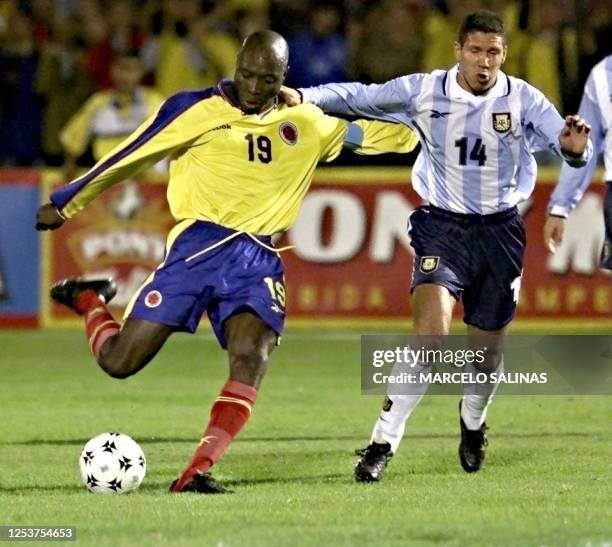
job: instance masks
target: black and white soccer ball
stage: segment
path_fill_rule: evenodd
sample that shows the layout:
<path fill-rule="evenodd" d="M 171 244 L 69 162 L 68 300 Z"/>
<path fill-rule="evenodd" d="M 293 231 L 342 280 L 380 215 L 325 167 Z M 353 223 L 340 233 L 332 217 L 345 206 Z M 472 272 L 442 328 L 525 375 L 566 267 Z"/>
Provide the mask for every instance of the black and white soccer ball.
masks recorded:
<path fill-rule="evenodd" d="M 129 436 L 119 433 L 103 433 L 89 440 L 84 447 L 79 459 L 79 466 L 82 483 L 90 491 L 96 493 L 116 494 L 134 491 L 139 487 L 145 477 L 146 469 L 146 462 L 144 454 L 139 445 Z"/>

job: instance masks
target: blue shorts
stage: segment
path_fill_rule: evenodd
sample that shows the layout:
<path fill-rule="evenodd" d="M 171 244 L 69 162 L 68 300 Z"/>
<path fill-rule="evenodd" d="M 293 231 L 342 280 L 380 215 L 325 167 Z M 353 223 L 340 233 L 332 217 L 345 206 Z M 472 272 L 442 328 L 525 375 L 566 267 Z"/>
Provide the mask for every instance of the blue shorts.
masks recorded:
<path fill-rule="evenodd" d="M 274 252 L 270 236 L 256 236 L 257 242 L 250 236 L 209 222 L 199 221 L 183 221 L 169 233 L 165 260 L 149 277 L 133 298 L 126 311 L 126 317 L 142 319 L 166 325 L 177 331 L 195 332 L 205 310 L 222 348 L 228 347 L 223 328 L 225 320 L 239 312 L 247 310 L 257 315 L 280 336 L 284 328 L 285 304 L 284 269 L 279 254 Z"/>
<path fill-rule="evenodd" d="M 431 283 L 446 287 L 454 297 L 463 301 L 465 323 L 489 331 L 501 329 L 514 317 L 520 286 L 526 238 L 522 220 L 516 208 L 488 215 L 458 214 L 432 206 L 425 206 L 417 209 L 410 215 L 408 231 L 415 253 L 411 291 L 420 284 Z"/>

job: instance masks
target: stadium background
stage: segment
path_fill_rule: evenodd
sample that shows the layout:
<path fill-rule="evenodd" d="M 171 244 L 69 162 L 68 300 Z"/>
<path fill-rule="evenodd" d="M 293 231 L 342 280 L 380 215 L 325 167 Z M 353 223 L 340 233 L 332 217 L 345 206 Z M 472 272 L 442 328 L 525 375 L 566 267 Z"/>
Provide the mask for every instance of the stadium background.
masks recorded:
<path fill-rule="evenodd" d="M 550 97 L 562 113 L 576 112 L 586 74 L 610 48 L 610 4 L 606 1 L 431 1 L 421 0 L 328 2 L 157 0 L 5 1 L 0 4 L 0 167 L 0 325 L 72 325 L 67 312 L 51 305 L 46 297 L 51 280 L 77 274 L 107 274 L 117 277 L 121 287 L 116 307 L 124 305 L 150 269 L 160 262 L 164 235 L 171 223 L 163 200 L 163 178 L 144 175 L 128 190 L 117 188 L 61 230 L 50 235 L 32 233 L 31 225 L 36 206 L 48 196 L 51 186 L 67 179 L 59 132 L 90 93 L 112 86 L 109 71 L 114 54 L 138 49 L 145 72 L 143 82 L 167 96 L 183 88 L 209 86 L 230 75 L 241 38 L 256 28 L 272 27 L 287 36 L 291 49 L 289 85 L 304 86 L 343 80 L 382 81 L 406 73 L 450 66 L 453 62 L 451 45 L 459 20 L 472 9 L 487 7 L 505 14 L 510 51 L 504 70 L 528 80 Z M 412 257 L 404 227 L 408 212 L 421 202 L 409 186 L 409 167 L 415 156 L 358 157 L 345 152 L 334 167 L 320 169 L 297 224 L 283 239 L 296 247 L 286 254 L 289 325 L 404 326 L 410 313 L 407 290 Z M 545 154 L 540 157 L 539 183 L 532 200 L 522 206 L 530 238 L 519 316 L 523 324 L 588 329 L 604 327 L 612 312 L 612 290 L 608 279 L 595 268 L 602 237 L 601 208 L 602 185 L 593 186 L 569 222 L 568 237 L 555 257 L 548 257 L 540 237 L 547 197 L 557 177 L 558 161 Z M 93 163 L 90 148 L 76 161 L 84 168 Z"/>

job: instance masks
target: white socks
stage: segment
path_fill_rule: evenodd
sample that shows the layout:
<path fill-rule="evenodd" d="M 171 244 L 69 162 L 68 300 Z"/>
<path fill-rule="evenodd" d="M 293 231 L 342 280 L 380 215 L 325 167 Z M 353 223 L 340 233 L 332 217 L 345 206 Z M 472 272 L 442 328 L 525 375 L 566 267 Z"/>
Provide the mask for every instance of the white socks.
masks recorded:
<path fill-rule="evenodd" d="M 381 411 L 372 431 L 370 442 L 385 443 L 390 443 L 392 453 L 396 452 L 404 434 L 406 421 L 419 403 L 430 385 L 426 381 L 394 388 L 403 390 L 404 394 L 387 394 Z M 488 408 L 497 389 L 499 382 L 474 385 L 465 385 L 461 408 L 461 416 L 467 428 L 471 430 L 478 430 L 485 421 Z M 419 362 L 413 367 L 405 363 L 396 363 L 391 371 L 393 375 L 403 372 L 420 373 L 427 373 L 430 369 L 429 365 Z M 504 368 L 503 355 L 496 371 L 498 374 L 503 372 Z M 394 387 L 390 383 L 389 388 Z"/>
<path fill-rule="evenodd" d="M 414 409 L 419 403 L 430 385 L 426 382 L 404 385 L 394 388 L 403 390 L 405 394 L 387 394 L 383 407 L 373 429 L 370 442 L 385 443 L 390 443 L 392 453 L 396 452 L 404 434 L 406 421 Z M 405 363 L 395 363 L 391 374 L 395 375 L 406 371 L 414 374 L 429 372 L 430 366 L 419 362 L 413 367 Z M 389 387 L 394 386 L 390 383 Z"/>
<path fill-rule="evenodd" d="M 472 386 L 464 386 L 464 393 L 461 406 L 461 416 L 466 426 L 470 430 L 476 430 L 480 428 L 485 421 L 488 408 L 499 385 L 499 382 L 493 383 L 480 384 L 476 387 Z M 504 368 L 503 355 L 495 372 L 499 374 L 503 372 Z"/>

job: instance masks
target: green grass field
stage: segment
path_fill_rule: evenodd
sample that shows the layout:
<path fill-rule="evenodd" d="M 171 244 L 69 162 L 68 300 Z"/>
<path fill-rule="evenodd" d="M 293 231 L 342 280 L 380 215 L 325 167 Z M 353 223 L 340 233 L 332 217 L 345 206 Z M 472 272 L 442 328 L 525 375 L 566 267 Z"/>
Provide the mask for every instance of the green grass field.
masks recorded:
<path fill-rule="evenodd" d="M 251 420 L 214 470 L 218 480 L 236 491 L 224 496 L 170 495 L 166 490 L 191 455 L 208 415 L 209 408 L 226 376 L 226 356 L 209 336 L 176 335 L 148 367 L 130 380 L 118 381 L 105 376 L 89 356 L 83 333 L 72 331 L 24 332 L 0 331 L 0 525 L 76 525 L 78 545 L 204 545 L 233 546 L 268 545 L 565 545 L 612 545 L 612 400 L 608 397 L 556 397 L 499 396 L 489 412 L 490 444 L 485 469 L 476 475 L 465 475 L 457 461 L 458 432 L 456 396 L 426 397 L 408 425 L 406 440 L 390 466 L 384 482 L 374 485 L 356 484 L 352 479 L 353 451 L 367 440 L 381 397 L 362 397 L 359 390 L 359 336 L 325 337 L 290 331 L 275 353 Z M 91 495 L 79 484 L 77 460 L 85 440 L 103 431 L 120 431 L 135 437 L 148 457 L 148 475 L 139 491 L 125 496 Z"/>

